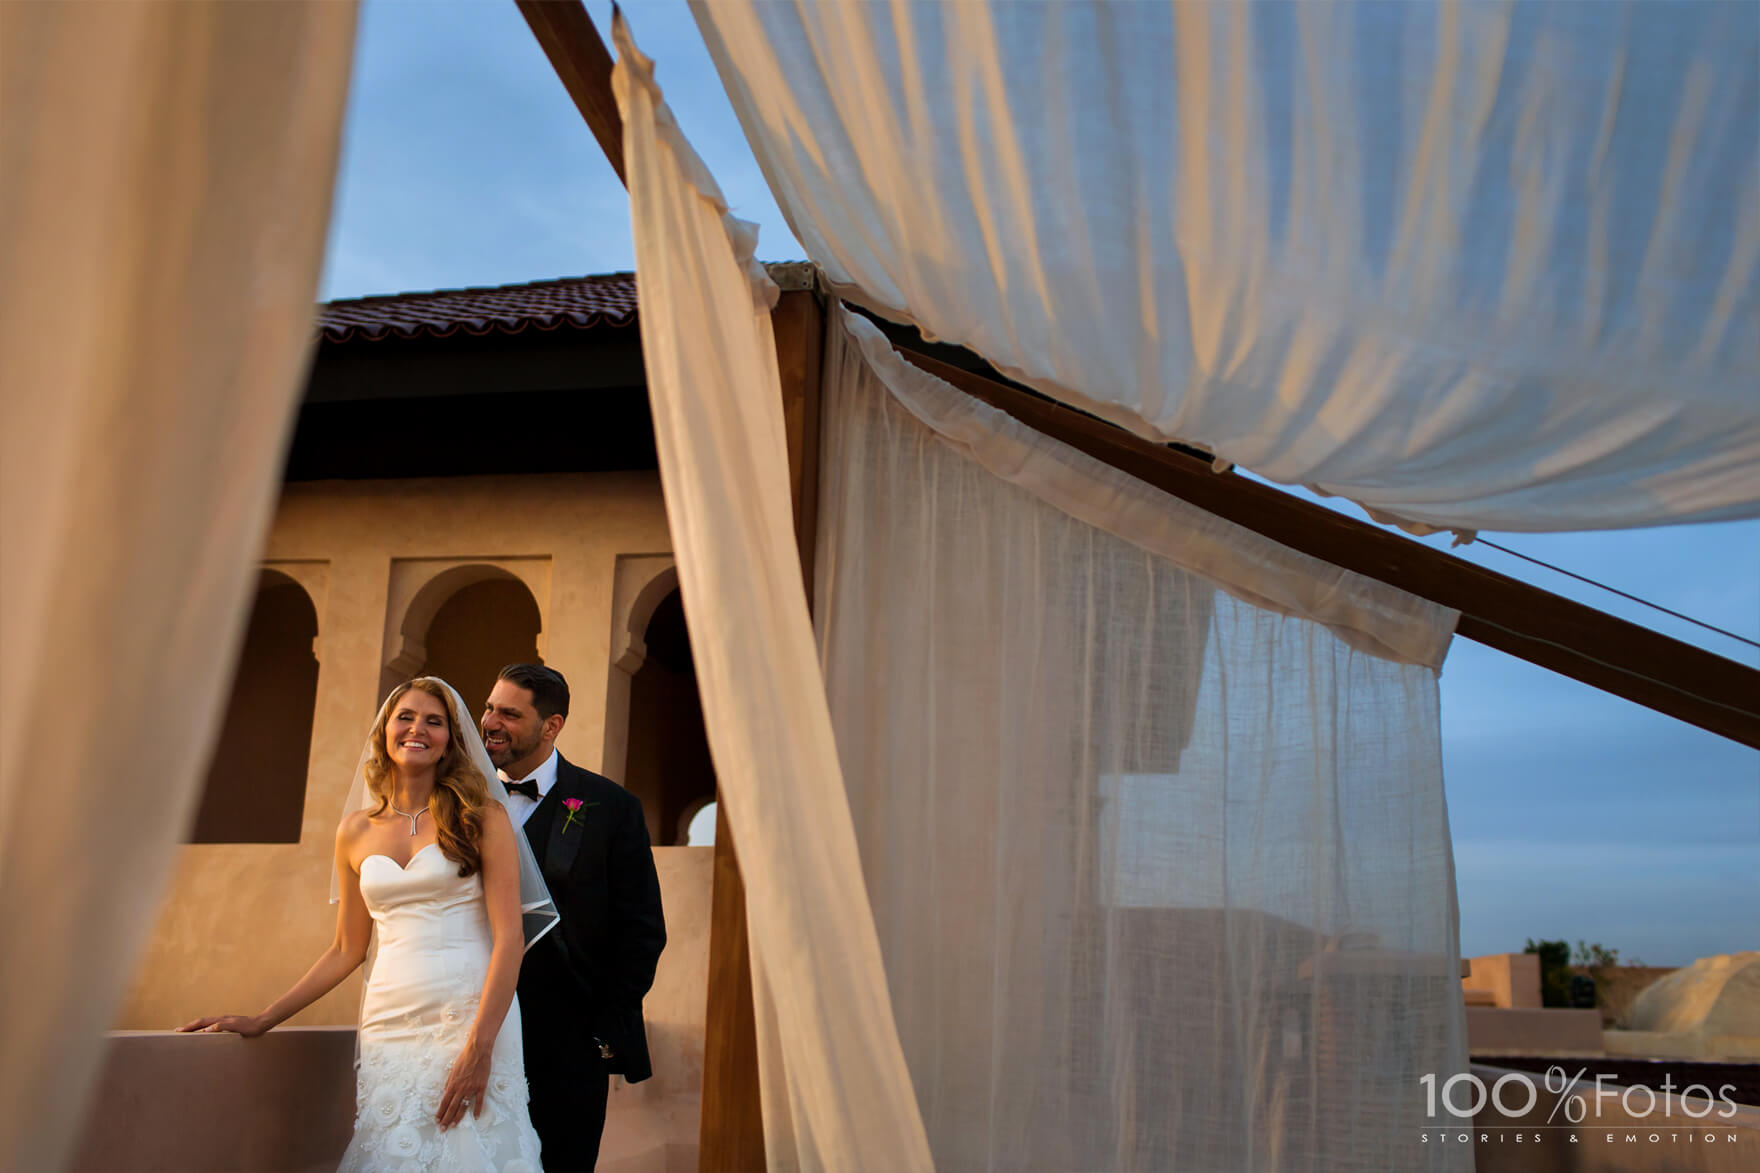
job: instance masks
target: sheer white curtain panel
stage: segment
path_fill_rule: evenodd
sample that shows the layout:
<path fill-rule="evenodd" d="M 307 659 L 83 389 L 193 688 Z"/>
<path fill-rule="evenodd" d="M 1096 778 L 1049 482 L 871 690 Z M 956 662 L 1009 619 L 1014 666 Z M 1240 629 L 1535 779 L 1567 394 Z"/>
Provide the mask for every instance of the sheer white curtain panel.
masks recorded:
<path fill-rule="evenodd" d="M 711 751 L 745 881 L 768 1167 L 772 1170 L 928 1170 L 929 1152 L 894 1024 L 818 667 L 792 516 L 780 387 L 769 314 L 778 292 L 753 255 L 755 228 L 731 217 L 720 191 L 667 110 L 651 69 L 619 15 L 612 24 L 618 59 L 612 82 L 622 116 L 641 304 L 641 331 L 662 479 Z"/>
<path fill-rule="evenodd" d="M 693 0 L 693 11 L 771 189 L 800 242 L 840 292 L 885 315 L 976 351 L 1010 376 L 1156 440 L 1185 440 L 1273 480 L 1345 496 L 1421 528 L 1536 530 L 1608 528 L 1757 516 L 1760 501 L 1760 6 L 1717 1 L 1457 4 L 1222 4 L 893 0 L 860 5 Z"/>
<path fill-rule="evenodd" d="M 0 4 L 0 409 L 0 548 L 5 566 L 0 621 L 0 1005 L 0 1151 L 15 1169 L 58 1170 L 66 1156 L 111 1023 L 187 827 L 224 700 L 307 359 L 353 41 L 353 3 L 42 4 Z"/>
<path fill-rule="evenodd" d="M 1359 576 L 1322 565 L 1190 507 L 1021 425 L 898 359 L 872 324 L 849 316 L 827 338 L 817 608 L 825 684 L 895 1016 L 937 1167 L 946 1170 L 1470 1170 L 1471 1152 L 1421 1140 L 1430 1121 L 1418 1079 L 1466 1069 L 1452 857 L 1441 774 L 1437 672 L 1458 615 Z"/>

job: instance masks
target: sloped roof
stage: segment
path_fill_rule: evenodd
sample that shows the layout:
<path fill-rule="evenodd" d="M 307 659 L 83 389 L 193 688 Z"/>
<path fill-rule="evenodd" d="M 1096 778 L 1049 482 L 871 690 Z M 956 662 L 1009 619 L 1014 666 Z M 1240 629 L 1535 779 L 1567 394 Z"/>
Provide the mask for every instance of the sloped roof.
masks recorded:
<path fill-rule="evenodd" d="M 320 305 L 318 319 L 321 340 L 334 343 L 420 337 L 443 338 L 461 333 L 473 336 L 630 325 L 636 321 L 637 301 L 635 274 L 616 273 L 502 286 L 406 293 L 335 301 Z"/>

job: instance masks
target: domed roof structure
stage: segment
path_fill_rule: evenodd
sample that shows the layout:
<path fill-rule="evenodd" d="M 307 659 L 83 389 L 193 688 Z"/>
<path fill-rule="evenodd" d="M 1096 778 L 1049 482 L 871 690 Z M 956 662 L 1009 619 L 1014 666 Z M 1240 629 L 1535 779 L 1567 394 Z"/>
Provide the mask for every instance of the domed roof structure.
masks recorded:
<path fill-rule="evenodd" d="M 1760 950 L 1707 957 L 1657 980 L 1637 995 L 1628 1018 L 1629 1029 L 1674 1034 L 1695 1034 L 1707 1038 L 1718 1036 L 1760 1036 Z"/>

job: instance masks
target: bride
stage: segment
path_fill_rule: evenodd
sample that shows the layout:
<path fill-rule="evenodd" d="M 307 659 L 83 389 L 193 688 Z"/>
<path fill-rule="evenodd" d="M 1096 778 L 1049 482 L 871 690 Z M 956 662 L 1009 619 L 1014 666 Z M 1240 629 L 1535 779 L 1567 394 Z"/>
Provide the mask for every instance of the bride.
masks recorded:
<path fill-rule="evenodd" d="M 339 904 L 336 938 L 303 978 L 259 1015 L 199 1018 L 179 1029 L 260 1036 L 331 990 L 364 962 L 369 968 L 360 1013 L 356 1121 L 339 1173 L 538 1173 L 541 1144 L 529 1120 L 516 985 L 524 948 L 556 924 L 556 914 L 524 836 L 516 832 L 503 806 L 507 796 L 456 691 L 439 679 L 421 676 L 395 688 L 374 721 L 336 839 L 334 900 Z M 369 961 L 369 938 L 376 927 L 376 951 Z"/>

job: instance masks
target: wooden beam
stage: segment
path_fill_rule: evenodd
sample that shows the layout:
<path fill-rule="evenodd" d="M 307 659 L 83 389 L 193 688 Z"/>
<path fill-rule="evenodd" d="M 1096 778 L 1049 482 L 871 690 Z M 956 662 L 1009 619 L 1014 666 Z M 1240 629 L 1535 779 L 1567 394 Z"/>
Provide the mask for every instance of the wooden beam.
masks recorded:
<path fill-rule="evenodd" d="M 965 369 L 916 350 L 891 327 L 888 332 L 908 361 L 1022 422 L 1136 478 L 1282 544 L 1462 612 L 1457 634 L 1744 744 L 1760 748 L 1760 671 L 1538 588 L 1240 476 L 1215 473 L 1206 461 L 1152 442 L 1008 382 L 993 372 Z"/>
<path fill-rule="evenodd" d="M 704 1057 L 699 1130 L 699 1173 L 739 1173 L 766 1168 L 757 1064 L 757 1047 L 743 881 L 724 804 L 719 790 L 713 862 L 712 898 Z"/>
<path fill-rule="evenodd" d="M 766 1168 L 743 880 L 724 808 L 717 811 L 704 1070 L 700 1128 L 699 1169 L 705 1173 L 745 1173 Z M 784 291 L 772 316 L 781 387 L 793 509 L 803 575 L 811 607 L 813 584 L 813 557 L 817 515 L 821 377 L 824 312 L 814 292 Z"/>
<path fill-rule="evenodd" d="M 816 294 L 809 290 L 783 291 L 772 317 L 782 395 L 794 517 L 809 610 L 813 607 L 814 583 L 814 558 L 818 501 L 820 454 L 821 384 L 825 314 Z"/>
<path fill-rule="evenodd" d="M 563 84 L 600 145 L 620 181 L 627 188 L 624 163 L 622 120 L 611 88 L 612 58 L 580 0 L 516 0 L 518 7 Z"/>

